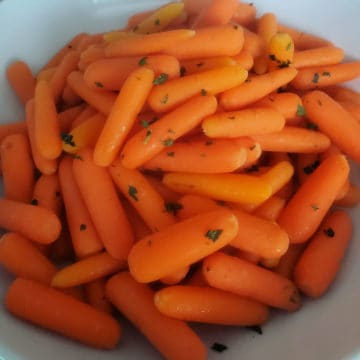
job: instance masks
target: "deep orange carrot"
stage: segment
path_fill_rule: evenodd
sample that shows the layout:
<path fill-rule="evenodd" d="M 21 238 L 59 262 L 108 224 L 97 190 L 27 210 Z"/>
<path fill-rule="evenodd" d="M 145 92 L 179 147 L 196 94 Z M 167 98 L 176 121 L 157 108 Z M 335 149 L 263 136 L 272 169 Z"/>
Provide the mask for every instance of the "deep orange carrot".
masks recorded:
<path fill-rule="evenodd" d="M 216 210 L 198 215 L 175 224 L 168 227 L 159 232 L 150 235 L 142 239 L 133 246 L 128 258 L 129 268 L 132 275 L 138 282 L 150 282 L 161 278 L 179 269 L 192 264 L 199 260 L 223 247 L 233 240 L 238 230 L 238 224 L 236 218 L 229 210 L 224 208 Z"/>
<path fill-rule="evenodd" d="M 25 62 L 21 61 L 16 61 L 7 66 L 6 73 L 7 79 L 15 93 L 20 100 L 24 104 L 34 96 L 36 81 L 29 67 Z"/>
<path fill-rule="evenodd" d="M 29 280 L 19 278 L 12 283 L 8 290 L 5 301 L 7 310 L 15 316 L 39 326 L 56 332 L 60 334 L 94 347 L 104 349 L 113 349 L 117 344 L 121 335 L 121 329 L 118 323 L 110 316 L 82 302 L 51 288 Z"/>
<path fill-rule="evenodd" d="M 126 258 L 132 245 L 134 238 L 133 232 L 120 201 L 110 175 L 105 168 L 95 165 L 93 161 L 92 151 L 89 149 L 83 149 L 78 154 L 80 158 L 73 161 L 73 166 L 74 176 L 78 185 L 80 192 L 87 207 L 96 230 L 107 251 L 116 259 L 120 260 Z"/>
<path fill-rule="evenodd" d="M 179 283 L 185 278 L 189 271 L 190 267 L 191 266 L 186 266 L 173 272 L 162 278 L 160 280 L 163 284 L 170 285 L 174 285 Z"/>
<path fill-rule="evenodd" d="M 274 272 L 275 272 L 291 280 L 293 279 L 293 273 L 297 262 L 305 248 L 307 244 L 303 243 L 299 243 L 301 244 L 290 244 L 288 251 L 280 258 L 279 262 L 275 268 L 274 267 Z"/>
<path fill-rule="evenodd" d="M 106 297 L 105 290 L 106 282 L 105 277 L 88 283 L 84 286 L 85 294 L 86 301 L 93 307 L 106 313 L 111 314 L 112 310 L 112 307 L 109 301 Z"/>
<path fill-rule="evenodd" d="M 78 65 L 79 70 L 81 71 L 85 71 L 88 66 L 92 63 L 94 62 L 105 58 L 105 48 L 104 44 L 95 44 L 88 46 L 88 48 L 82 51 L 80 55 L 80 59 Z"/>
<path fill-rule="evenodd" d="M 342 211 L 335 211 L 326 219 L 301 256 L 295 268 L 294 275 L 294 280 L 299 289 L 308 296 L 315 298 L 319 297 L 326 292 L 334 280 L 352 235 L 352 221 L 349 215 Z"/>
<path fill-rule="evenodd" d="M 85 106 L 82 110 L 73 120 L 71 124 L 71 129 L 73 129 L 77 127 L 87 120 L 91 117 L 97 114 L 98 112 L 96 109 L 88 105 L 85 105 Z"/>
<path fill-rule="evenodd" d="M 258 207 L 255 210 L 253 214 L 262 218 L 273 221 L 276 221 L 280 214 L 286 203 L 285 199 L 277 195 L 276 195 L 271 196 L 271 197 Z"/>
<path fill-rule="evenodd" d="M 22 133 L 20 134 L 26 134 L 27 130 L 26 121 L 18 121 L 16 122 L 6 123 L 0 124 L 0 143 L 6 137 L 10 135 Z"/>
<path fill-rule="evenodd" d="M 334 155 L 324 160 L 319 166 L 299 188 L 280 215 L 278 222 L 281 227 L 288 233 L 291 243 L 299 243 L 307 241 L 314 233 L 329 209 L 347 178 L 349 173 L 349 164 L 343 155 Z"/>
<path fill-rule="evenodd" d="M 344 53 L 343 49 L 333 46 L 326 46 L 322 47 L 316 48 L 300 51 L 294 53 L 293 66 L 297 68 L 307 67 L 314 66 L 318 66 L 331 65 L 339 63 L 344 59 Z"/>
<path fill-rule="evenodd" d="M 297 181 L 301 184 L 305 182 L 311 173 L 313 173 L 315 170 L 320 164 L 319 154 L 315 153 L 308 153 L 306 154 L 298 154 L 296 158 L 296 175 Z"/>
<path fill-rule="evenodd" d="M 350 101 L 338 101 L 341 106 L 347 110 L 359 123 L 360 121 L 360 104 L 355 103 Z"/>
<path fill-rule="evenodd" d="M 108 282 L 106 288 L 106 292 L 107 296 L 114 306 L 124 314 L 129 320 L 135 326 L 143 333 L 150 342 L 165 358 L 175 360 L 205 360 L 207 356 L 205 347 L 199 338 L 186 323 L 176 319 L 172 319 L 161 314 L 154 305 L 154 294 L 148 286 L 136 282 L 128 272 L 123 272 L 112 277 Z"/>
<path fill-rule="evenodd" d="M 59 263 L 63 263 L 66 261 L 73 261 L 75 258 L 75 254 L 74 249 L 68 227 L 67 223 L 63 219 L 62 224 L 62 228 L 60 234 L 58 238 L 55 242 L 51 244 L 51 247 L 42 246 L 39 249 L 43 251 L 44 247 L 45 247 L 45 254 L 53 261 Z"/>
<path fill-rule="evenodd" d="M 43 255 L 33 242 L 18 234 L 14 233 L 7 233 L 0 238 L 0 264 L 17 277 L 21 277 L 40 282 L 46 284 L 50 284 L 52 278 L 58 269 Z"/>
<path fill-rule="evenodd" d="M 226 255 L 218 252 L 205 259 L 203 263 L 203 274 L 210 285 L 219 289 L 227 291 L 255 300 L 273 307 L 284 309 L 290 311 L 295 311 L 301 306 L 299 293 L 294 284 L 286 278 L 258 266 L 236 257 Z"/>
<path fill-rule="evenodd" d="M 352 89 L 337 85 L 338 86 L 329 87 L 325 89 L 328 94 L 336 100 L 339 101 L 349 101 L 353 102 L 357 104 L 360 104 L 360 93 Z"/>
<path fill-rule="evenodd" d="M 72 106 L 76 106 L 82 103 L 82 99 L 71 89 L 69 85 L 65 85 L 61 95 L 61 98 L 64 103 L 65 106 L 67 107 Z"/>
<path fill-rule="evenodd" d="M 236 10 L 233 15 L 233 20 L 240 25 L 247 27 L 248 27 L 254 23 L 256 18 L 256 8 L 253 3 L 247 3 L 239 2 Z"/>
<path fill-rule="evenodd" d="M 181 76 L 192 74 L 212 69 L 217 67 L 221 67 L 235 65 L 237 64 L 240 65 L 239 62 L 232 57 L 222 56 L 214 57 L 204 58 L 185 60 L 181 61 L 180 66 Z"/>

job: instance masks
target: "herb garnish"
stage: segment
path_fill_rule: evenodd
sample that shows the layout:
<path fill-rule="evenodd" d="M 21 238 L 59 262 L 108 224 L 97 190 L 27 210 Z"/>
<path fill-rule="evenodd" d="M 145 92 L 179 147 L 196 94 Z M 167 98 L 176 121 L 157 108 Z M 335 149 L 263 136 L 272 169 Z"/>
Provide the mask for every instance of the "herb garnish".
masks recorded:
<path fill-rule="evenodd" d="M 319 78 L 319 74 L 317 73 L 315 73 L 313 78 L 312 81 L 312 82 L 316 84 L 317 83 L 318 83 Z"/>
<path fill-rule="evenodd" d="M 153 84 L 155 85 L 159 85 L 165 83 L 168 79 L 168 74 L 165 73 L 161 73 L 160 75 L 153 80 Z"/>
<path fill-rule="evenodd" d="M 73 140 L 73 135 L 67 133 L 63 133 L 59 136 L 61 136 L 62 141 L 66 144 L 71 146 L 74 147 L 76 146 L 75 142 Z"/>
<path fill-rule="evenodd" d="M 174 142 L 175 141 L 171 138 L 169 138 L 165 140 L 162 140 L 163 145 L 167 147 L 170 146 L 172 146 Z"/>
<path fill-rule="evenodd" d="M 144 139 L 143 142 L 145 145 L 149 142 L 150 139 L 152 134 L 152 131 L 149 127 L 147 131 Z"/>
<path fill-rule="evenodd" d="M 95 86 L 99 87 L 97 88 L 102 88 L 105 86 L 100 82 L 96 81 L 95 83 L 94 81 Z"/>
<path fill-rule="evenodd" d="M 166 202 L 165 205 L 165 211 L 169 213 L 171 213 L 175 216 L 179 210 L 181 210 L 183 208 L 182 204 L 174 202 Z"/>
<path fill-rule="evenodd" d="M 336 235 L 335 234 L 334 230 L 330 227 L 326 229 L 324 229 L 325 236 L 326 235 L 331 238 L 332 238 Z"/>
<path fill-rule="evenodd" d="M 80 231 L 85 231 L 87 228 L 86 224 L 80 224 Z"/>
<path fill-rule="evenodd" d="M 208 230 L 205 234 L 205 236 L 214 242 L 217 240 L 223 231 L 222 229 L 210 229 L 212 230 Z"/>
<path fill-rule="evenodd" d="M 301 117 L 306 116 L 306 112 L 304 106 L 303 106 L 299 104 L 298 104 L 297 108 L 296 115 Z"/>
<path fill-rule="evenodd" d="M 136 201 L 138 201 L 138 196 L 137 198 L 138 191 L 135 186 L 129 185 L 128 188 L 128 195 L 131 197 Z"/>
<path fill-rule="evenodd" d="M 226 345 L 219 343 L 215 342 L 211 347 L 212 350 L 217 352 L 221 352 L 220 353 L 226 350 L 227 350 L 228 347 Z"/>
<path fill-rule="evenodd" d="M 141 66 L 143 66 L 147 64 L 147 57 L 145 57 L 147 56 L 143 57 L 140 59 L 138 64 Z"/>

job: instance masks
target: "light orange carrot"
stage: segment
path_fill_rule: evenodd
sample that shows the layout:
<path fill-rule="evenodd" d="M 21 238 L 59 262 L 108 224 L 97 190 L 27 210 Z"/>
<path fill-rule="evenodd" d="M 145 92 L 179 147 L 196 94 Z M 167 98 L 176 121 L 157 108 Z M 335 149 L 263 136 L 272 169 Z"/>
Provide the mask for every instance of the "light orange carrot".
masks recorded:
<path fill-rule="evenodd" d="M 84 286 L 85 290 L 85 297 L 87 302 L 93 307 L 97 309 L 106 313 L 111 314 L 112 310 L 112 307 L 109 301 L 106 297 L 105 290 L 106 282 L 105 278 L 101 278 L 103 279 L 98 279 L 88 283 Z"/>
<path fill-rule="evenodd" d="M 314 66 L 318 66 L 331 65 L 339 63 L 344 59 L 344 50 L 340 48 L 333 46 L 326 46 L 322 47 L 316 48 L 300 51 L 294 53 L 293 66 L 297 68 L 309 67 Z"/>
<path fill-rule="evenodd" d="M 349 101 L 353 102 L 357 104 L 360 104 L 360 93 L 352 89 L 337 85 L 338 86 L 329 87 L 325 89 L 328 94 L 336 100 L 339 101 Z"/>
<path fill-rule="evenodd" d="M 256 18 L 256 8 L 253 3 L 247 3 L 239 2 L 236 10 L 233 15 L 233 20 L 240 25 L 247 27 L 248 27 L 254 23 Z"/>
<path fill-rule="evenodd" d="M 199 0 L 195 2 L 191 0 L 184 0 L 184 10 L 190 15 L 197 15 L 205 8 L 211 3 L 211 0 Z"/>
<path fill-rule="evenodd" d="M 251 54 L 246 50 L 242 50 L 239 54 L 232 57 L 233 60 L 236 61 L 237 64 L 241 66 L 245 69 L 249 71 L 253 67 L 254 63 L 254 60 Z"/>
<path fill-rule="evenodd" d="M 242 50 L 248 52 L 254 59 L 261 55 L 264 51 L 266 49 L 266 45 L 261 37 L 246 28 L 244 28 L 244 42 Z"/>
<path fill-rule="evenodd" d="M 71 129 L 73 129 L 77 127 L 87 120 L 91 117 L 98 113 L 98 111 L 94 108 L 88 105 L 85 105 L 85 106 L 80 113 L 78 113 L 76 117 L 75 116 L 71 124 Z"/>
<path fill-rule="evenodd" d="M 61 95 L 61 98 L 64 103 L 66 107 L 71 106 L 76 106 L 82 103 L 82 99 L 71 89 L 69 85 L 65 85 Z"/>
<path fill-rule="evenodd" d="M 275 272 L 291 280 L 293 279 L 293 274 L 295 266 L 299 259 L 307 244 L 303 243 L 299 243 L 301 244 L 290 244 L 288 251 L 281 257 L 277 265 L 274 269 L 274 273 Z"/>
<path fill-rule="evenodd" d="M 355 103 L 350 101 L 338 101 L 341 106 L 347 110 L 359 123 L 360 121 L 360 104 Z"/>
<path fill-rule="evenodd" d="M 10 135 L 17 134 L 26 134 L 27 130 L 26 121 L 16 121 L 18 122 L 13 122 L 0 124 L 0 144 L 4 138 Z"/>
<path fill-rule="evenodd" d="M 229 66 L 239 64 L 237 65 L 242 65 L 232 57 L 221 56 L 223 57 L 214 57 L 195 59 L 185 60 L 181 61 L 180 66 L 181 64 L 180 71 L 180 76 L 188 75 L 219 67 Z"/>
<path fill-rule="evenodd" d="M 56 69 L 56 66 L 41 70 L 37 75 L 36 78 L 37 81 L 43 80 L 50 81 Z"/>

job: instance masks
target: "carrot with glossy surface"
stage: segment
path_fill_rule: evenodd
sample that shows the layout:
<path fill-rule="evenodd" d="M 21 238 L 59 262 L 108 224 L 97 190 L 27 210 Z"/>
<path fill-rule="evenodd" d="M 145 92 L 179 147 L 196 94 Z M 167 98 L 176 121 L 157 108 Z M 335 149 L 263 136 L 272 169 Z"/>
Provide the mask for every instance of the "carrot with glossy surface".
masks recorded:
<path fill-rule="evenodd" d="M 26 134 L 27 132 L 27 128 L 26 121 L 15 121 L 17 122 L 12 122 L 0 124 L 0 142 L 6 137 L 10 135 L 17 134 Z"/>
<path fill-rule="evenodd" d="M 344 59 L 344 50 L 340 48 L 333 46 L 327 46 L 323 47 L 316 48 L 295 52 L 294 54 L 293 63 L 292 61 L 294 67 L 299 68 L 317 66 L 331 65 L 339 63 Z"/>
<path fill-rule="evenodd" d="M 185 60 L 181 61 L 180 66 L 181 64 L 180 71 L 181 71 L 180 76 L 188 75 L 208 70 L 219 67 L 229 66 L 238 64 L 239 65 L 237 61 L 231 57 L 226 57 L 224 56 L 222 57 L 214 57 L 204 58 Z"/>
<path fill-rule="evenodd" d="M 276 221 L 280 214 L 283 208 L 285 207 L 286 201 L 285 199 L 277 195 L 273 195 L 267 200 L 255 209 L 254 213 L 253 214 L 257 216 L 268 220 L 275 221 Z"/>
<path fill-rule="evenodd" d="M 109 301 L 106 297 L 105 291 L 106 285 L 106 278 L 101 278 L 88 283 L 84 285 L 85 297 L 86 301 L 93 307 L 97 309 L 106 313 L 111 314 L 112 312 L 112 307 Z"/>
<path fill-rule="evenodd" d="M 71 127 L 71 125 L 74 120 L 84 109 L 86 107 L 85 104 L 78 104 L 80 105 L 70 107 L 63 111 L 58 113 L 58 117 L 60 129 L 61 133 L 65 133 L 69 131 Z"/>
<path fill-rule="evenodd" d="M 251 55 L 254 59 L 261 55 L 264 51 L 265 48 L 266 50 L 266 45 L 261 37 L 246 28 L 244 28 L 244 42 L 243 46 L 242 51 L 245 51 Z"/>
<path fill-rule="evenodd" d="M 297 263 L 307 244 L 305 243 L 302 243 L 298 244 L 290 244 L 288 249 L 286 253 L 281 257 L 278 263 L 274 269 L 274 272 L 278 273 L 280 275 L 292 280 L 293 278 L 294 269 Z"/>
<path fill-rule="evenodd" d="M 190 266 L 185 266 L 167 275 L 160 279 L 161 283 L 165 284 L 166 285 L 174 285 L 181 282 L 186 276 L 188 273 L 190 269 Z"/>

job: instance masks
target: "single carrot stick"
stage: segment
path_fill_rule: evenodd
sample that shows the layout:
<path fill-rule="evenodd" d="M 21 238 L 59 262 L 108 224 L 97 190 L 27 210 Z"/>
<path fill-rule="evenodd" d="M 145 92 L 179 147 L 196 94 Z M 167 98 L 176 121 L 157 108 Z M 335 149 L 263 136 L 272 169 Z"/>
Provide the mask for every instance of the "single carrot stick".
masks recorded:
<path fill-rule="evenodd" d="M 105 58 L 105 45 L 103 44 L 94 44 L 89 46 L 84 50 L 80 53 L 80 59 L 78 65 L 79 70 L 83 72 L 86 71 L 87 67 L 94 62 L 101 60 Z"/>
<path fill-rule="evenodd" d="M 247 77 L 247 71 L 237 65 L 221 67 L 167 81 L 161 85 L 155 86 L 150 93 L 148 101 L 151 108 L 156 112 L 166 112 L 173 109 L 192 97 L 198 94 L 210 94 L 215 95 L 239 85 L 243 83 Z"/>
<path fill-rule="evenodd" d="M 179 30 L 165 31 L 157 33 L 148 34 L 129 37 L 117 40 L 108 44 L 105 49 L 105 53 L 107 57 L 134 56 L 142 56 L 150 54 L 159 53 L 170 48 L 174 43 L 177 44 L 187 39 L 194 37 L 196 31 L 185 29 L 181 29 Z"/>
<path fill-rule="evenodd" d="M 127 28 L 132 30 L 136 29 L 136 25 L 137 25 L 154 13 L 154 10 L 147 10 L 145 11 L 137 12 L 129 17 L 127 20 Z"/>
<path fill-rule="evenodd" d="M 329 87 L 325 89 L 327 93 L 337 101 L 350 101 L 360 105 L 360 93 L 352 89 L 337 85 L 338 86 Z"/>
<path fill-rule="evenodd" d="M 46 81 L 50 81 L 56 69 L 56 66 L 41 70 L 37 75 L 36 78 L 37 81 L 45 80 Z"/>
<path fill-rule="evenodd" d="M 197 15 L 205 8 L 211 3 L 211 0 L 199 0 L 195 2 L 191 0 L 184 0 L 184 9 L 188 15 Z"/>
<path fill-rule="evenodd" d="M 59 219 L 53 212 L 47 209 L 11 200 L 0 199 L 0 227 L 7 230 L 16 232 L 38 243 L 47 244 L 54 242 L 60 234 L 61 226 Z"/>
<path fill-rule="evenodd" d="M 164 184 L 177 192 L 187 194 L 195 194 L 207 196 L 215 199 L 220 200 L 244 203 L 261 203 L 271 196 L 271 187 L 269 183 L 257 177 L 246 174 L 234 174 L 230 173 L 224 174 L 207 174 L 185 173 L 166 173 L 163 179 Z"/>
<path fill-rule="evenodd" d="M 280 131 L 275 133 L 260 135 L 252 135 L 253 140 L 260 144 L 261 149 L 264 151 L 280 152 L 299 153 L 319 153 L 325 151 L 330 145 L 330 140 L 327 136 L 320 132 L 309 130 L 302 128 L 290 126 L 286 126 Z"/>
<path fill-rule="evenodd" d="M 274 272 L 291 280 L 293 279 L 293 274 L 295 266 L 304 250 L 307 244 L 303 243 L 299 243 L 301 244 L 290 244 L 288 251 L 281 257 L 279 262 L 275 268 L 274 267 Z"/>
<path fill-rule="evenodd" d="M 110 316 L 82 302 L 51 288 L 30 280 L 19 278 L 10 286 L 7 292 L 5 302 L 7 310 L 15 316 L 39 326 L 53 331 L 93 347 L 103 349 L 111 349 L 115 347 L 119 340 L 121 335 L 121 329 L 118 323 Z"/>
<path fill-rule="evenodd" d="M 71 124 L 71 129 L 73 129 L 77 127 L 90 118 L 98 113 L 98 111 L 92 107 L 88 105 L 85 105 L 85 109 L 84 107 L 81 112 L 74 118 Z"/>
<path fill-rule="evenodd" d="M 102 92 L 91 89 L 87 86 L 82 74 L 80 72 L 74 71 L 68 76 L 67 80 L 68 84 L 72 89 L 76 93 L 84 100 L 90 105 L 105 115 L 109 115 L 116 98 L 116 95 L 110 92 Z"/>
<path fill-rule="evenodd" d="M 228 210 L 224 208 L 198 215 L 175 224 L 168 227 L 159 232 L 150 235 L 142 239 L 134 245 L 128 257 L 128 261 L 130 272 L 135 279 L 139 282 L 150 282 L 161 278 L 177 270 L 192 264 L 223 247 L 230 243 L 235 236 L 238 230 L 238 224 L 235 216 Z"/>
<path fill-rule="evenodd" d="M 248 52 L 254 59 L 261 55 L 265 50 L 266 49 L 266 45 L 261 37 L 246 28 L 244 28 L 244 42 L 242 50 Z"/>
<path fill-rule="evenodd" d="M 341 62 L 344 58 L 344 50 L 340 48 L 333 46 L 326 46 L 324 47 L 315 48 L 301 51 L 294 52 L 293 65 L 294 67 L 299 68 L 317 66 L 321 66 L 337 64 Z"/>
<path fill-rule="evenodd" d="M 179 42 L 173 42 L 171 47 L 168 47 L 164 52 L 175 57 L 179 60 L 213 57 L 222 56 L 233 56 L 239 53 L 243 47 L 244 39 L 244 32 L 241 26 L 228 24 L 230 25 L 216 26 L 212 26 L 200 29 L 197 30 L 194 36 L 190 37 Z"/>
<path fill-rule="evenodd" d="M 236 10 L 233 15 L 233 20 L 240 25 L 245 26 L 243 27 L 248 27 L 254 23 L 256 18 L 256 8 L 253 3 L 247 3 L 239 2 Z"/>
<path fill-rule="evenodd" d="M 232 110 L 244 107 L 260 99 L 280 87 L 290 82 L 297 74 L 297 70 L 289 67 L 290 68 L 279 69 L 266 74 L 252 77 L 249 81 L 242 84 L 232 89 L 226 91 L 222 93 L 220 103 L 224 108 L 226 110 Z"/>
<path fill-rule="evenodd" d="M 62 90 L 61 98 L 65 105 L 67 107 L 72 106 L 70 107 L 76 106 L 82 103 L 82 99 L 74 92 L 70 86 L 66 84 L 64 87 L 63 92 Z"/>
<path fill-rule="evenodd" d="M 304 183 L 307 179 L 315 170 L 320 164 L 319 154 L 315 153 L 310 153 L 306 154 L 298 154 L 296 160 L 296 176 L 297 180 L 300 184 Z"/>
<path fill-rule="evenodd" d="M 339 268 L 352 235 L 352 221 L 350 217 L 346 212 L 340 211 L 336 211 L 330 214 L 318 231 L 302 254 L 295 268 L 294 275 L 294 280 L 299 289 L 308 296 L 315 298 L 322 296 L 328 289 L 334 280 Z"/>
<path fill-rule="evenodd" d="M 298 90 L 308 90 L 330 86 L 338 84 L 344 82 L 352 80 L 360 76 L 360 61 L 353 62 L 343 63 L 333 65 L 317 66 L 300 69 L 296 77 L 291 81 L 291 85 Z"/>
<path fill-rule="evenodd" d="M 243 250 L 237 249 L 237 251 L 232 255 L 241 259 L 256 265 L 260 262 L 261 258 L 261 257 L 257 255 Z M 205 280 L 206 282 L 206 279 Z"/>
<path fill-rule="evenodd" d="M 166 203 L 168 203 L 176 202 L 181 196 L 182 195 L 172 190 L 165 185 L 163 184 L 162 179 L 158 177 L 151 174 L 146 174 L 145 172 L 145 175 L 147 179 L 156 190 L 164 199 Z"/>
<path fill-rule="evenodd" d="M 185 322 L 162 315 L 157 309 L 154 304 L 154 294 L 148 286 L 136 282 L 128 272 L 122 272 L 112 277 L 108 282 L 106 288 L 106 292 L 107 296 L 114 306 L 122 312 L 129 321 L 143 333 L 150 342 L 165 358 L 175 360 L 205 360 L 207 356 L 205 347 L 201 340 Z"/>
<path fill-rule="evenodd" d="M 0 144 L 3 140 L 3 139 L 10 135 L 17 134 L 26 134 L 27 130 L 26 121 L 18 121 L 16 122 L 6 123 L 0 124 Z"/>
<path fill-rule="evenodd" d="M 34 99 L 35 113 L 35 139 L 36 145 L 39 151 L 44 158 L 52 160 L 57 158 L 60 156 L 62 149 L 62 145 L 60 137 L 60 130 L 55 103 L 51 88 L 48 82 L 44 81 L 39 81 L 36 86 Z"/>
<path fill-rule="evenodd" d="M 290 311 L 298 310 L 301 305 L 300 296 L 296 287 L 290 280 L 268 270 L 236 257 L 226 255 L 218 252 L 205 259 L 203 263 L 203 274 L 210 285 L 216 288 L 234 293 L 260 302 L 270 306 Z"/>
<path fill-rule="evenodd" d="M 17 277 L 21 277 L 40 282 L 49 285 L 53 276 L 57 270 L 55 266 L 43 255 L 33 242 L 18 234 L 14 233 L 5 233 L 0 239 L 0 264 Z"/>
<path fill-rule="evenodd" d="M 21 61 L 16 61 L 7 66 L 6 73 L 7 79 L 15 93 L 20 100 L 24 104 L 34 96 L 36 81 L 29 67 L 25 62 Z"/>
<path fill-rule="evenodd" d="M 132 245 L 134 238 L 133 231 L 129 223 L 113 183 L 110 175 L 105 168 L 95 165 L 93 161 L 93 155 L 91 149 L 82 149 L 79 153 L 80 159 L 73 160 L 73 166 L 74 176 L 85 204 L 98 234 L 108 253 L 116 259 L 121 260 L 126 259 Z"/>
<path fill-rule="evenodd" d="M 31 156 L 31 151 L 28 139 L 27 139 L 26 135 L 20 133 L 7 136 L 1 142 L 0 150 L 1 162 L 1 166 L 3 175 L 4 197 L 8 199 L 22 202 L 29 203 L 31 199 L 34 185 L 34 165 Z"/>
<path fill-rule="evenodd" d="M 252 56 L 248 51 L 244 50 L 243 49 L 240 53 L 232 57 L 233 60 L 236 61 L 237 64 L 241 66 L 248 71 L 252 68 L 254 64 L 254 60 Z"/>
<path fill-rule="evenodd" d="M 338 101 L 339 104 L 355 118 L 356 118 L 357 121 L 360 122 L 360 104 L 355 103 L 350 101 Z"/>
<path fill-rule="evenodd" d="M 190 266 L 186 266 L 174 272 L 167 275 L 160 279 L 160 281 L 164 284 L 169 285 L 173 285 L 177 284 L 183 280 L 189 272 Z"/>
<path fill-rule="evenodd" d="M 98 34 L 86 35 L 84 36 L 79 43 L 76 48 L 76 50 L 80 53 L 82 52 L 89 47 L 94 45 L 98 45 L 102 44 L 103 38 L 103 34 L 101 33 L 96 33 Z"/>
<path fill-rule="evenodd" d="M 259 217 L 272 221 L 276 221 L 286 204 L 286 200 L 283 198 L 277 195 L 276 195 L 271 196 L 271 197 L 258 207 L 255 210 L 253 214 Z"/>
<path fill-rule="evenodd" d="M 248 136 L 266 134 L 281 131 L 285 125 L 285 119 L 281 113 L 269 107 L 254 107 L 237 111 L 217 113 L 204 119 L 202 123 L 202 128 L 205 134 L 210 137 L 229 138 L 234 138 L 244 136 Z"/>
<path fill-rule="evenodd" d="M 185 60 L 181 61 L 180 65 L 181 76 L 188 75 L 220 67 L 230 66 L 238 64 L 237 60 L 233 59 L 233 57 L 224 56 L 220 57 L 216 57 L 204 58 Z"/>
<path fill-rule="evenodd" d="M 205 116 L 209 115 L 215 112 L 217 104 L 215 97 L 211 95 L 203 96 L 200 95 L 189 100 L 185 103 L 174 110 L 165 115 L 154 123 L 149 126 L 147 126 L 136 134 L 126 142 L 120 155 L 123 166 L 130 168 L 136 168 L 143 164 L 157 154 L 161 152 L 164 148 L 168 148 L 171 152 L 171 146 L 175 140 L 197 126 Z"/>
<path fill-rule="evenodd" d="M 85 290 L 85 297 L 88 304 L 97 309 L 106 313 L 111 314 L 112 312 L 112 307 L 109 301 L 106 297 L 105 291 L 106 283 L 106 278 L 98 279 L 88 283 L 84 286 Z"/>
<path fill-rule="evenodd" d="M 227 292 L 209 287 L 201 286 L 182 286 L 171 286 L 163 289 L 155 293 L 154 300 L 155 305 L 160 312 L 167 316 L 181 320 L 195 322 L 229 325 L 246 326 L 257 325 L 265 323 L 269 316 L 269 309 L 264 305 L 255 301 Z"/>
<path fill-rule="evenodd" d="M 204 276 L 203 275 L 201 267 L 198 267 L 192 274 L 190 277 L 191 278 L 186 279 L 185 284 L 185 285 L 192 286 L 198 286 L 196 287 L 204 286 L 208 286 Z"/>
<path fill-rule="evenodd" d="M 128 134 L 131 128 L 134 124 L 137 116 L 143 107 L 151 89 L 154 78 L 154 71 L 143 67 L 132 71 L 125 81 L 108 117 L 96 143 L 94 151 L 94 161 L 96 165 L 103 166 L 108 166 L 114 161 Z"/>
<path fill-rule="evenodd" d="M 106 251 L 102 253 L 96 254 L 89 256 L 63 268 L 56 273 L 52 279 L 51 286 L 59 288 L 63 288 L 75 286 L 90 282 L 115 273 L 126 268 L 126 262 L 123 260 L 117 260 L 111 257 Z"/>
<path fill-rule="evenodd" d="M 186 172 L 201 173 L 225 173 L 234 171 L 240 168 L 245 164 L 247 156 L 247 151 L 245 146 L 240 146 L 236 140 L 228 139 L 207 139 L 203 137 L 198 139 L 175 143 L 170 150 L 165 149 L 143 165 L 147 169 L 154 170 Z"/>
<path fill-rule="evenodd" d="M 159 231 L 166 227 L 175 223 L 175 218 L 166 208 L 165 202 L 161 195 L 157 192 L 140 171 L 135 169 L 128 169 L 122 166 L 120 160 L 116 160 L 109 168 L 110 173 L 114 182 L 122 193 L 136 209 L 149 228 L 154 232 Z"/>
<path fill-rule="evenodd" d="M 269 72 L 270 71 L 281 68 L 286 67 L 293 63 L 294 53 L 294 42 L 290 35 L 287 33 L 278 32 L 272 36 L 268 43 L 267 49 L 268 63 Z"/>
<path fill-rule="evenodd" d="M 58 117 L 60 129 L 61 133 L 65 133 L 69 131 L 71 127 L 71 125 L 75 118 L 84 110 L 85 106 L 85 104 L 82 104 L 68 108 L 62 112 L 58 113 Z"/>
<path fill-rule="evenodd" d="M 360 146 L 357 135 L 360 131 L 360 124 L 338 103 L 325 93 L 320 91 L 313 91 L 303 97 L 303 103 L 306 111 L 307 117 L 319 127 L 323 133 L 329 136 L 333 143 L 339 147 L 342 151 L 356 161 L 360 161 Z M 337 125 L 341 122 L 341 126 Z"/>
<path fill-rule="evenodd" d="M 345 196 L 340 199 L 339 199 L 334 203 L 338 206 L 345 207 L 354 207 L 358 204 L 360 203 L 360 188 L 356 185 L 350 182 L 349 187 L 349 188 Z"/>
<path fill-rule="evenodd" d="M 278 220 L 279 225 L 288 233 L 291 243 L 301 243 L 307 241 L 314 233 L 326 214 L 347 178 L 349 173 L 349 164 L 343 155 L 334 155 L 324 160 L 319 166 L 299 188 L 282 212 Z"/>

